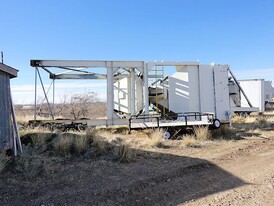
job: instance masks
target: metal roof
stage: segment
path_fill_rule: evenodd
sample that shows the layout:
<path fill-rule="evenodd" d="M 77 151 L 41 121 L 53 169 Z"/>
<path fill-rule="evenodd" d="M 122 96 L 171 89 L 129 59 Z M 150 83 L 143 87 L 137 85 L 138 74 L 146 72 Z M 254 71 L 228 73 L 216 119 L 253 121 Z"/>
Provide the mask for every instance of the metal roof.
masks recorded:
<path fill-rule="evenodd" d="M 19 70 L 13 68 L 7 65 L 0 63 L 0 71 L 2 71 L 9 74 L 11 77 L 12 78 L 18 77 L 17 76 L 17 74 Z"/>

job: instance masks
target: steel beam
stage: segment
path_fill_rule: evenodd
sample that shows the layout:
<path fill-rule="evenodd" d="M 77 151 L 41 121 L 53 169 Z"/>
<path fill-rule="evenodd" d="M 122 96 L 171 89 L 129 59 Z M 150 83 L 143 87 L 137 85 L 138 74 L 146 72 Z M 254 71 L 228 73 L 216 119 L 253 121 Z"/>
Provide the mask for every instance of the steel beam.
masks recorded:
<path fill-rule="evenodd" d="M 228 66 L 228 72 L 230 73 L 236 84 L 242 93 L 250 107 L 253 107 L 247 96 L 244 91 L 240 85 L 238 81 Z"/>
<path fill-rule="evenodd" d="M 111 65 L 107 65 L 111 67 L 107 67 L 107 119 L 108 125 L 112 125 L 113 124 L 113 120 L 114 102 L 114 96 L 113 73 L 113 67 Z"/>
<path fill-rule="evenodd" d="M 54 116 L 51 108 L 50 105 L 46 92 L 44 86 L 40 73 L 38 69 L 37 69 L 39 80 L 40 78 L 40 82 L 45 96 L 46 102 L 47 100 L 48 108 L 49 108 L 52 119 L 54 120 Z"/>
<path fill-rule="evenodd" d="M 113 67 L 124 68 L 133 68 L 131 67 L 137 68 L 141 68 L 143 64 L 143 61 L 120 61 L 100 60 L 31 60 L 29 64 L 33 67 L 61 67 L 59 68 L 66 67 L 86 68 L 109 68 L 108 65 L 113 65 Z"/>
<path fill-rule="evenodd" d="M 135 115 L 135 104 L 136 100 L 135 95 L 135 68 L 131 68 L 131 96 L 130 94 L 131 98 L 131 102 L 130 100 L 131 104 L 129 105 L 131 105 L 131 109 L 130 112 L 131 110 L 131 115 Z"/>
<path fill-rule="evenodd" d="M 144 97 L 143 95 L 144 100 L 145 110 L 145 114 L 149 114 L 149 98 L 148 83 L 148 75 L 149 67 L 148 62 L 145 66 L 143 76 L 144 74 L 143 82 L 144 80 L 144 86 L 143 91 Z"/>
<path fill-rule="evenodd" d="M 50 75 L 50 79 L 94 79 L 92 80 L 99 79 L 106 79 L 106 75 L 100 74 L 90 73 L 92 74 L 64 74 L 54 75 Z"/>
<path fill-rule="evenodd" d="M 37 72 L 38 68 L 35 68 L 35 93 L 34 108 L 34 120 L 36 120 L 37 106 Z"/>
<path fill-rule="evenodd" d="M 62 68 L 67 67 L 67 68 L 71 67 L 86 68 L 107 68 L 110 63 L 114 66 L 112 67 L 123 68 L 143 68 L 144 62 L 145 61 L 121 61 L 101 60 L 31 60 L 29 64 L 33 67 L 57 67 Z M 176 66 L 195 65 L 199 65 L 199 62 L 169 62 L 157 61 L 153 62 L 152 61 L 148 62 L 146 62 L 153 66 Z"/>

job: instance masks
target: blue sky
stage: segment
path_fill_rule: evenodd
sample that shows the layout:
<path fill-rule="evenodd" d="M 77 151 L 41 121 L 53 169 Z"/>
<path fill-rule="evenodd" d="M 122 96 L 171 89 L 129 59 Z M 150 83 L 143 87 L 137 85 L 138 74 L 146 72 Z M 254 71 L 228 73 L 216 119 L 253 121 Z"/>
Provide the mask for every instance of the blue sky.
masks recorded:
<path fill-rule="evenodd" d="M 15 101 L 22 102 L 23 92 L 19 98 L 18 89 L 28 88 L 29 94 L 34 82 L 34 71 L 29 65 L 29 59 L 92 59 L 135 60 L 194 61 L 198 60 L 202 63 L 208 64 L 212 62 L 223 64 L 229 64 L 239 78 L 262 78 L 274 80 L 274 1 L 270 0 L 156 0 L 50 0 L 39 1 L 28 0 L 0 0 L 0 50 L 5 52 L 5 63 L 20 70 L 18 79 L 12 80 Z"/>

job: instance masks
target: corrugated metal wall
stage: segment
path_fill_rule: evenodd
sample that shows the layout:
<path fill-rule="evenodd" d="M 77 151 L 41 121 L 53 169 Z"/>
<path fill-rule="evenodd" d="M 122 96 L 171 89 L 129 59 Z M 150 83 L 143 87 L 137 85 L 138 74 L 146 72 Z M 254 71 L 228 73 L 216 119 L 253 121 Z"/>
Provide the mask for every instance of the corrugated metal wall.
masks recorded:
<path fill-rule="evenodd" d="M 11 114 L 10 87 L 10 75 L 4 72 L 0 71 L 0 152 L 4 149 L 8 149 L 12 147 L 12 129 Z"/>

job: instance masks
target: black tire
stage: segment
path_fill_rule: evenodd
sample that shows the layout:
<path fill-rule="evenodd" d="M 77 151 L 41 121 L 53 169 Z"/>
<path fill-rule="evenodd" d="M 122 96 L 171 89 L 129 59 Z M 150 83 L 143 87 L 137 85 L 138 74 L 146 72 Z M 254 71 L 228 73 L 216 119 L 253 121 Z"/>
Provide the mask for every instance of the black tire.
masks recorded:
<path fill-rule="evenodd" d="M 220 120 L 216 119 L 213 119 L 213 128 L 217 129 L 221 127 L 221 123 Z"/>
<path fill-rule="evenodd" d="M 169 131 L 165 131 L 163 134 L 163 138 L 166 139 L 170 139 L 172 136 L 170 132 Z"/>

